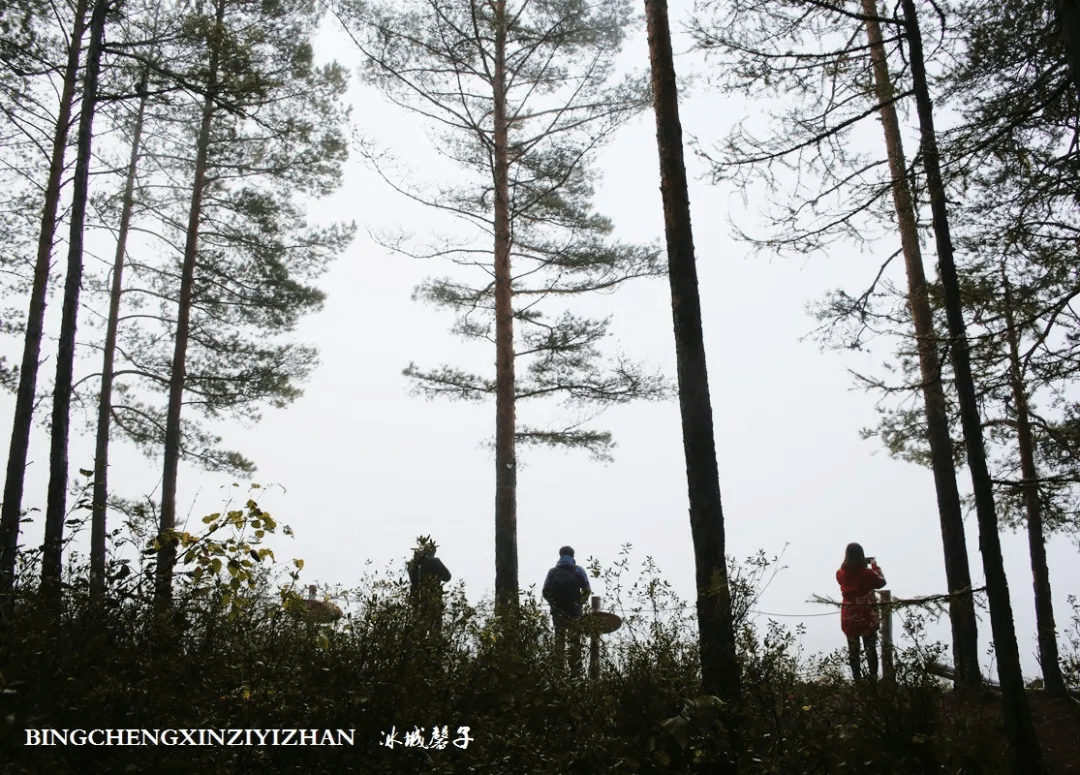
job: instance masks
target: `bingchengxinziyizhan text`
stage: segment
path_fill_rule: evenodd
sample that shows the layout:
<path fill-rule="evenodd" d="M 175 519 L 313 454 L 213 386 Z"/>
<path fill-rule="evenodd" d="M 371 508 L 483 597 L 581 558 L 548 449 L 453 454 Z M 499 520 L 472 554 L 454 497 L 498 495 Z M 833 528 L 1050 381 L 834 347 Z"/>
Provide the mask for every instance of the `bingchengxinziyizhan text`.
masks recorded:
<path fill-rule="evenodd" d="M 180 745 L 203 746 L 333 746 L 354 745 L 355 730 L 330 729 L 153 729 L 25 729 L 25 746 L 137 746 L 156 745 L 173 746 Z"/>

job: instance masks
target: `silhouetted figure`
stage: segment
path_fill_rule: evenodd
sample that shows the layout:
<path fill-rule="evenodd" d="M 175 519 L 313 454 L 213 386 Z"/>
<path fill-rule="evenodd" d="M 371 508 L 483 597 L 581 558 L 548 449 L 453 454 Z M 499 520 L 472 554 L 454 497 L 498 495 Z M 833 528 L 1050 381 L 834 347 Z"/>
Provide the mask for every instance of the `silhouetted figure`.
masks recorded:
<path fill-rule="evenodd" d="M 844 562 L 835 575 L 841 588 L 843 602 L 841 616 L 841 627 L 848 640 L 849 661 L 855 681 L 862 680 L 860 653 L 860 640 L 865 649 L 871 679 L 876 681 L 878 674 L 877 634 L 880 622 L 874 590 L 882 588 L 887 584 L 885 578 L 874 557 L 867 558 L 861 545 L 857 543 L 847 545 Z"/>
<path fill-rule="evenodd" d="M 440 559 L 436 557 L 437 546 L 430 538 L 421 536 L 407 567 L 410 583 L 410 601 L 418 613 L 418 617 L 432 632 L 441 632 L 442 616 L 444 608 L 443 595 L 443 584 L 450 581 L 451 573 Z"/>
<path fill-rule="evenodd" d="M 580 674 L 582 659 L 582 639 L 577 620 L 582 616 L 582 605 L 591 593 L 590 583 L 585 569 L 575 563 L 573 547 L 564 546 L 559 549 L 560 557 L 555 566 L 548 571 L 542 591 L 543 598 L 550 604 L 555 636 L 555 646 L 559 664 L 563 664 L 568 631 L 570 638 L 570 664 L 575 674 Z"/>

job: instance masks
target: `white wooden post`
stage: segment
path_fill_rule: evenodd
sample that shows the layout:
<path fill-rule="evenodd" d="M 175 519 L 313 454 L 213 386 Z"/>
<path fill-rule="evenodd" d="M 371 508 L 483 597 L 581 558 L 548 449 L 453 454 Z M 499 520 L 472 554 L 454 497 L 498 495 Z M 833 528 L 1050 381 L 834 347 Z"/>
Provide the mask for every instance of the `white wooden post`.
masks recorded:
<path fill-rule="evenodd" d="M 882 674 L 883 680 L 891 682 L 895 680 L 895 674 L 892 631 L 892 601 L 891 590 L 879 590 L 879 596 L 881 615 L 881 628 L 882 642 L 881 646 Z"/>
<path fill-rule="evenodd" d="M 598 678 L 599 674 L 600 653 L 599 644 L 599 633 L 596 628 L 591 628 L 590 635 L 589 679 L 593 679 Z M 592 612 L 599 612 L 602 598 L 599 596 L 591 596 L 591 608 Z"/>

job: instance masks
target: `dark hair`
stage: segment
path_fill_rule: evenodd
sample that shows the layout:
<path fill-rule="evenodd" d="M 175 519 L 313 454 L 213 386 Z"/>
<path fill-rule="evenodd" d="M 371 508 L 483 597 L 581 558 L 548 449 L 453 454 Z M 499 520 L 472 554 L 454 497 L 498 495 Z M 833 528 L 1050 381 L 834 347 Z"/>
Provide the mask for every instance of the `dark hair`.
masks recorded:
<path fill-rule="evenodd" d="M 574 550 L 571 546 L 565 545 L 559 549 L 559 556 L 567 556 L 574 557 Z"/>
<path fill-rule="evenodd" d="M 867 563 L 866 557 L 862 546 L 858 543 L 851 543 L 846 546 L 845 557 L 842 566 L 845 569 L 852 569 L 866 567 Z"/>

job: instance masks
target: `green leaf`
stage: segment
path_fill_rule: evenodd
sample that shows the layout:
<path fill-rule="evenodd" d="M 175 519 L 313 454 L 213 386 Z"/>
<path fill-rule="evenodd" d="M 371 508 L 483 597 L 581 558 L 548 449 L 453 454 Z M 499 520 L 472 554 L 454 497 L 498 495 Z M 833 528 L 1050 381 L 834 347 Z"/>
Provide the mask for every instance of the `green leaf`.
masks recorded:
<path fill-rule="evenodd" d="M 677 744 L 684 749 L 689 745 L 689 722 L 684 716 L 675 716 L 661 722 L 660 727 L 674 738 Z"/>

